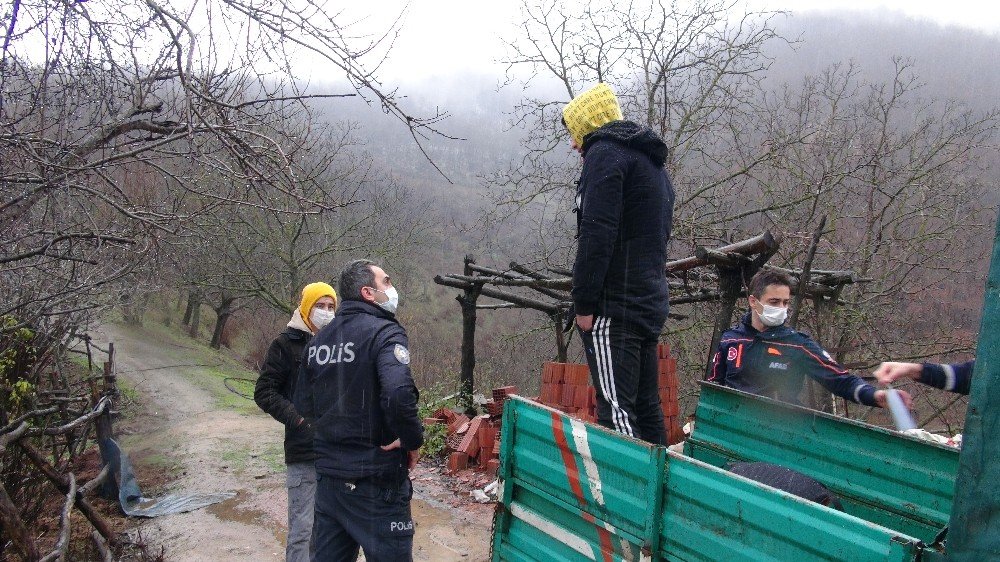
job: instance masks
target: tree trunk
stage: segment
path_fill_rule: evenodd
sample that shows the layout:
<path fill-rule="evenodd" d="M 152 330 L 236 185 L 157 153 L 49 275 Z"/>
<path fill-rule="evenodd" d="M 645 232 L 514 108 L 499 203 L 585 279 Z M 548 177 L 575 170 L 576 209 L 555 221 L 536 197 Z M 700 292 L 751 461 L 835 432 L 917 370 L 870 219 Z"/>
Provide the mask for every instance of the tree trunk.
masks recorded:
<path fill-rule="evenodd" d="M 737 300 L 742 292 L 742 282 L 740 270 L 721 268 L 717 268 L 719 277 L 720 307 L 715 320 L 712 339 L 709 350 L 705 374 L 703 378 L 707 380 L 711 373 L 714 357 L 720 342 L 722 333 L 731 326 L 733 314 Z"/>
<path fill-rule="evenodd" d="M 482 287 L 479 283 L 473 287 L 465 290 L 463 296 L 457 297 L 462 309 L 463 323 L 463 334 L 461 350 L 461 361 L 460 390 L 467 415 L 473 415 L 477 413 L 473 404 L 475 356 L 475 336 L 477 315 L 476 303 Z M 465 258 L 465 275 L 472 275 L 470 264 L 474 263 L 475 257 L 468 254 Z"/>
<path fill-rule="evenodd" d="M 803 265 L 794 299 L 791 306 L 791 312 L 788 325 L 793 328 L 797 328 L 802 305 L 804 301 L 806 292 L 806 288 L 809 282 L 812 265 L 827 219 L 825 214 L 821 219 L 815 231 Z"/>
<path fill-rule="evenodd" d="M 556 336 L 557 354 L 556 360 L 560 363 L 566 363 L 567 361 L 568 341 L 563 331 L 562 314 L 553 314 L 551 318 L 553 322 Z"/>
<path fill-rule="evenodd" d="M 231 315 L 231 305 L 235 299 L 233 298 L 227 298 L 222 300 L 222 305 L 216 310 L 217 318 L 210 345 L 214 349 L 220 349 L 222 336 L 226 325 Z"/>
<path fill-rule="evenodd" d="M 810 379 L 807 386 L 808 392 L 809 406 L 813 409 L 829 413 L 836 413 L 834 410 L 834 395 L 821 385 Z M 832 315 L 832 311 L 826 310 L 828 306 L 823 299 L 815 299 L 813 300 L 817 323 L 816 341 L 821 342 L 825 340 L 825 335 L 823 331 L 824 323 L 822 319 L 825 311 L 828 315 Z M 833 299 L 829 307 L 835 306 L 839 296 L 839 290 L 837 294 Z"/>
<path fill-rule="evenodd" d="M 197 338 L 197 335 L 200 321 L 201 295 L 192 295 L 189 305 L 192 311 L 190 318 L 189 332 L 188 333 L 191 338 Z"/>
<path fill-rule="evenodd" d="M 125 305 L 123 308 L 123 319 L 127 325 L 141 327 L 142 325 L 142 317 L 140 312 L 132 305 Z"/>
<path fill-rule="evenodd" d="M 192 291 L 188 292 L 187 301 L 186 307 L 182 322 L 184 326 L 189 326 L 193 315 L 194 310 L 199 303 L 199 299 L 196 297 L 196 293 Z"/>

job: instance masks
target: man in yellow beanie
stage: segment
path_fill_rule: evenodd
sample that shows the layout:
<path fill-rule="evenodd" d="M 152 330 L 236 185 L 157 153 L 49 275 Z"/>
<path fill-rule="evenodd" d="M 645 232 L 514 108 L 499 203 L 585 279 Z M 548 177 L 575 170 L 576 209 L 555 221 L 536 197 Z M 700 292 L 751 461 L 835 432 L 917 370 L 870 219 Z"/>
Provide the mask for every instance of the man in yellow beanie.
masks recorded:
<path fill-rule="evenodd" d="M 294 310 L 285 330 L 274 339 L 268 350 L 255 387 L 254 399 L 258 406 L 285 426 L 284 450 L 287 470 L 286 483 L 288 494 L 288 526 L 286 561 L 308 562 L 311 555 L 310 541 L 313 527 L 316 478 L 314 463 L 313 432 L 309 422 L 293 406 L 293 397 L 300 361 L 305 346 L 314 335 L 333 320 L 337 303 L 337 293 L 328 283 L 316 282 L 304 286 L 299 306 Z"/>
<path fill-rule="evenodd" d="M 576 201 L 578 249 L 574 265 L 572 294 L 577 326 L 581 334 L 597 396 L 597 419 L 601 425 L 655 444 L 666 444 L 663 416 L 659 401 L 656 345 L 668 312 L 668 288 L 665 269 L 675 193 L 664 167 L 668 149 L 662 139 L 650 129 L 624 119 L 617 99 L 610 87 L 602 83 L 574 98 L 563 110 L 563 121 L 571 136 L 573 148 L 583 154 L 583 168 L 577 188 Z"/>

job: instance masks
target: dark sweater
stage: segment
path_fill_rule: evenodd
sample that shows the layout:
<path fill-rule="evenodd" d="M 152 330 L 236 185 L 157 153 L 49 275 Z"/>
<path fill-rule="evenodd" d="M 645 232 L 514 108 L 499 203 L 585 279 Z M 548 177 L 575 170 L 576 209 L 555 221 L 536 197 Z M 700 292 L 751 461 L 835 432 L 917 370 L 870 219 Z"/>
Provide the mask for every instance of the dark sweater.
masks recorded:
<path fill-rule="evenodd" d="M 668 313 L 668 287 L 665 270 L 675 194 L 664 167 L 667 150 L 663 141 L 651 130 L 628 121 L 614 121 L 585 136 L 583 145 L 584 163 L 577 191 L 578 249 L 574 265 L 572 295 L 576 314 L 605 316 L 622 323 L 624 327 L 648 336 L 658 336 Z"/>

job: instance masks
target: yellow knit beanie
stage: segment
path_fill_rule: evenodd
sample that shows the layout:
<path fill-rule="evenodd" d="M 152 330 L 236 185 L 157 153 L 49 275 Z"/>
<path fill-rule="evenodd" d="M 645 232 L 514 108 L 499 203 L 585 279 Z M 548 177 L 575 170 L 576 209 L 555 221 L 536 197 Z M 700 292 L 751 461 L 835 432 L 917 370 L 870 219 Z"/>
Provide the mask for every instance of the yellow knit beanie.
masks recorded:
<path fill-rule="evenodd" d="M 299 307 L 299 311 L 302 318 L 307 327 L 314 333 L 318 331 L 309 318 L 311 309 L 320 298 L 327 296 L 333 297 L 335 304 L 338 300 L 336 292 L 333 287 L 326 283 L 322 282 L 315 282 L 305 286 L 302 291 L 302 298 Z"/>
<path fill-rule="evenodd" d="M 608 85 L 604 83 L 599 84 L 575 97 L 563 110 L 563 121 L 576 145 L 581 148 L 583 147 L 583 137 L 610 122 L 623 119 L 623 115 L 618 101 L 614 93 Z"/>

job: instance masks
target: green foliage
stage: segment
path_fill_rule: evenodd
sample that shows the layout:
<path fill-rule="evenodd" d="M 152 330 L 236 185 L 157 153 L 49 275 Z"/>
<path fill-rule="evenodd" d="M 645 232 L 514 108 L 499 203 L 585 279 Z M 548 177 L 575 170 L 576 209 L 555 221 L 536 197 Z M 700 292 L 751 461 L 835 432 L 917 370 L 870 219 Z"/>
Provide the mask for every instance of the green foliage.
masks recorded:
<path fill-rule="evenodd" d="M 447 439 L 447 426 L 444 424 L 432 424 L 434 425 L 425 426 L 424 443 L 421 449 L 421 455 L 425 457 L 438 458 L 443 458 Z"/>
<path fill-rule="evenodd" d="M 418 414 L 422 420 L 432 416 L 433 412 L 441 407 L 458 408 L 460 403 L 459 394 L 451 392 L 451 388 L 446 383 L 437 383 L 421 390 L 420 403 L 418 407 Z M 443 424 L 434 424 L 424 427 L 424 443 L 421 449 L 421 455 L 425 457 L 438 458 L 442 457 L 445 449 L 447 434 L 447 426 Z"/>
<path fill-rule="evenodd" d="M 19 406 L 25 398 L 29 398 L 34 395 L 35 386 L 26 380 L 20 380 L 13 384 L 13 389 L 11 393 L 10 400 L 15 406 Z"/>
<path fill-rule="evenodd" d="M 32 403 L 36 390 L 36 385 L 31 379 L 31 372 L 37 358 L 37 349 L 32 343 L 36 335 L 34 331 L 25 327 L 17 328 L 18 320 L 10 315 L 0 316 L 0 386 L 6 391 L 7 397 L 0 404 L 9 414 L 14 414 Z"/>

